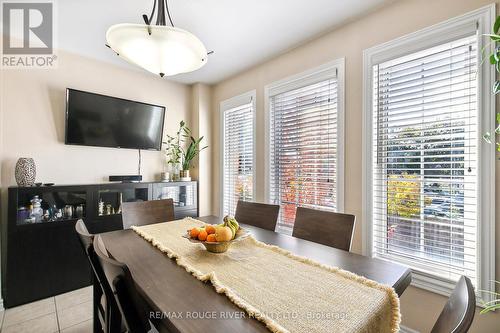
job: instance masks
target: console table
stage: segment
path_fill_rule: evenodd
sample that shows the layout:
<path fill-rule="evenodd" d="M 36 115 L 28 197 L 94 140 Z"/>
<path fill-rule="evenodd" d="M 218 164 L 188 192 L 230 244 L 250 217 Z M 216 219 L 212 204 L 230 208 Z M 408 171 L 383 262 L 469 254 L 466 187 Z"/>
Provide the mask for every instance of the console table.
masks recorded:
<path fill-rule="evenodd" d="M 8 214 L 5 233 L 3 233 L 2 270 L 2 291 L 5 307 L 12 307 L 59 294 L 90 285 L 91 277 L 89 265 L 80 245 L 74 228 L 77 220 L 82 217 L 91 234 L 123 229 L 120 204 L 124 202 L 154 200 L 170 198 L 174 199 L 175 217 L 179 219 L 187 216 L 198 217 L 198 195 L 197 182 L 191 182 L 151 182 L 129 183 L 111 183 L 79 185 L 8 187 Z M 29 217 L 31 201 L 36 195 L 42 200 L 41 207 L 45 216 L 35 222 Z"/>

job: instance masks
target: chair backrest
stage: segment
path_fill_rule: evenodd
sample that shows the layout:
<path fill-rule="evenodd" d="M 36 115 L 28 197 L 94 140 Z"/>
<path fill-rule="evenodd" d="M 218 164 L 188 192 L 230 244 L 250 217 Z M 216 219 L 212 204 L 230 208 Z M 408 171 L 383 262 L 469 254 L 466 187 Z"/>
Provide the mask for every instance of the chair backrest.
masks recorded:
<path fill-rule="evenodd" d="M 476 302 L 474 288 L 469 278 L 462 276 L 459 280 L 454 290 L 432 329 L 431 333 L 467 333 L 473 321 L 475 313 Z"/>
<path fill-rule="evenodd" d="M 89 233 L 83 220 L 79 219 L 76 223 L 75 225 L 75 229 L 79 237 L 80 243 L 86 254 L 87 256 L 90 250 L 93 252 L 92 246 L 93 248 L 93 235 Z"/>
<path fill-rule="evenodd" d="M 297 207 L 296 214 L 292 236 L 348 251 L 350 251 L 355 224 L 355 216 L 350 214 L 346 214 L 331 212 L 317 210 L 301 207 Z"/>
<path fill-rule="evenodd" d="M 149 331 L 150 325 L 144 303 L 137 291 L 130 272 L 126 265 L 115 260 L 110 257 L 100 236 L 96 236 L 93 245 L 97 258 L 100 263 L 107 281 L 114 295 L 115 300 L 121 314 L 122 320 L 126 328 L 129 333 L 144 333 Z"/>
<path fill-rule="evenodd" d="M 275 231 L 276 225 L 278 218 L 280 206 L 253 202 L 248 202 L 240 200 L 237 204 L 235 215 L 235 219 L 240 223 L 251 225 L 265 229 Z"/>
<path fill-rule="evenodd" d="M 103 317 L 104 322 L 101 322 L 105 333 L 114 332 L 120 329 L 121 325 L 121 319 L 114 297 L 113 293 L 108 283 L 101 265 L 94 250 L 94 246 L 93 245 L 95 236 L 89 233 L 85 225 L 83 220 L 79 219 L 76 223 L 75 228 L 84 251 L 89 261 L 95 279 L 97 280 L 97 284 L 94 284 L 94 288 L 98 285 L 101 290 L 97 294 L 95 289 L 94 294 L 99 296 L 104 295 L 105 299 L 105 305 L 103 309 L 104 312 Z"/>
<path fill-rule="evenodd" d="M 165 199 L 163 200 L 156 200 L 140 202 L 126 202 L 122 204 L 122 214 L 123 228 L 128 229 L 132 226 L 139 226 L 175 220 L 174 211 L 173 199 Z"/>

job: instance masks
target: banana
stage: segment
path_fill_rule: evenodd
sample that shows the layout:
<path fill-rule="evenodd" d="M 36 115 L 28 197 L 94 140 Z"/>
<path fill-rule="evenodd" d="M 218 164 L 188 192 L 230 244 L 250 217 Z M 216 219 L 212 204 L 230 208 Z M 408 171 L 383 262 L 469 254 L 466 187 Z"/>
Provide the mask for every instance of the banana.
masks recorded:
<path fill-rule="evenodd" d="M 237 231 L 239 230 L 239 225 L 235 218 L 231 216 L 228 215 L 224 217 L 223 221 L 224 221 L 223 225 L 229 227 L 231 230 L 233 234 L 232 240 L 233 238 L 234 240 Z"/>

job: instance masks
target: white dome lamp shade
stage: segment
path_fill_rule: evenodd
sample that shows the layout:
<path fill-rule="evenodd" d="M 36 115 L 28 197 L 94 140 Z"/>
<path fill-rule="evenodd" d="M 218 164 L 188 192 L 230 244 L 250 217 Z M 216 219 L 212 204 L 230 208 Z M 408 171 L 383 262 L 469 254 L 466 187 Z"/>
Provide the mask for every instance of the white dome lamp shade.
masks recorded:
<path fill-rule="evenodd" d="M 171 76 L 196 70 L 207 64 L 208 53 L 202 42 L 195 36 L 189 32 L 178 28 L 173 25 L 166 0 L 155 0 L 153 10 L 150 17 L 142 15 L 146 24 L 117 24 L 110 27 L 106 34 L 107 45 L 118 55 L 130 63 L 138 66 L 150 72 L 163 76 Z M 150 25 L 156 8 L 158 7 L 156 25 Z M 165 8 L 168 15 L 169 21 L 172 26 L 167 26 L 165 18 Z"/>

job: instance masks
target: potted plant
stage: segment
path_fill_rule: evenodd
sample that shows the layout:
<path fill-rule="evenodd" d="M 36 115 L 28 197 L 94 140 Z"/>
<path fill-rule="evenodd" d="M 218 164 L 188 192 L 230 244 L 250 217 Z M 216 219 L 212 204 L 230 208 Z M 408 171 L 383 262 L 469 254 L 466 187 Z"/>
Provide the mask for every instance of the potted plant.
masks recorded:
<path fill-rule="evenodd" d="M 191 180 L 190 176 L 189 171 L 192 166 L 194 158 L 203 150 L 209 146 L 200 147 L 202 141 L 204 137 L 202 136 L 199 138 L 194 138 L 190 129 L 182 122 L 181 123 L 180 130 L 182 134 L 184 144 L 187 140 L 187 148 L 184 149 L 181 145 L 182 157 L 182 169 L 180 175 L 181 180 L 187 181 Z"/>
<path fill-rule="evenodd" d="M 182 153 L 181 146 L 181 138 L 180 140 L 181 133 L 181 129 L 184 125 L 183 120 L 179 130 L 176 134 L 176 136 L 167 135 L 167 141 L 162 143 L 165 145 L 165 157 L 166 161 L 167 169 L 166 173 L 169 173 L 170 177 L 164 177 L 174 181 L 179 180 L 180 176 L 181 160 Z"/>
<path fill-rule="evenodd" d="M 181 120 L 176 136 L 167 135 L 167 141 L 163 142 L 166 146 L 165 151 L 167 164 L 173 167 L 172 176 L 172 180 L 178 180 L 189 181 L 191 180 L 189 171 L 192 166 L 194 159 L 200 152 L 209 146 L 205 146 L 200 148 L 203 136 L 197 139 L 193 137 L 190 128 L 186 126 L 185 122 Z"/>

